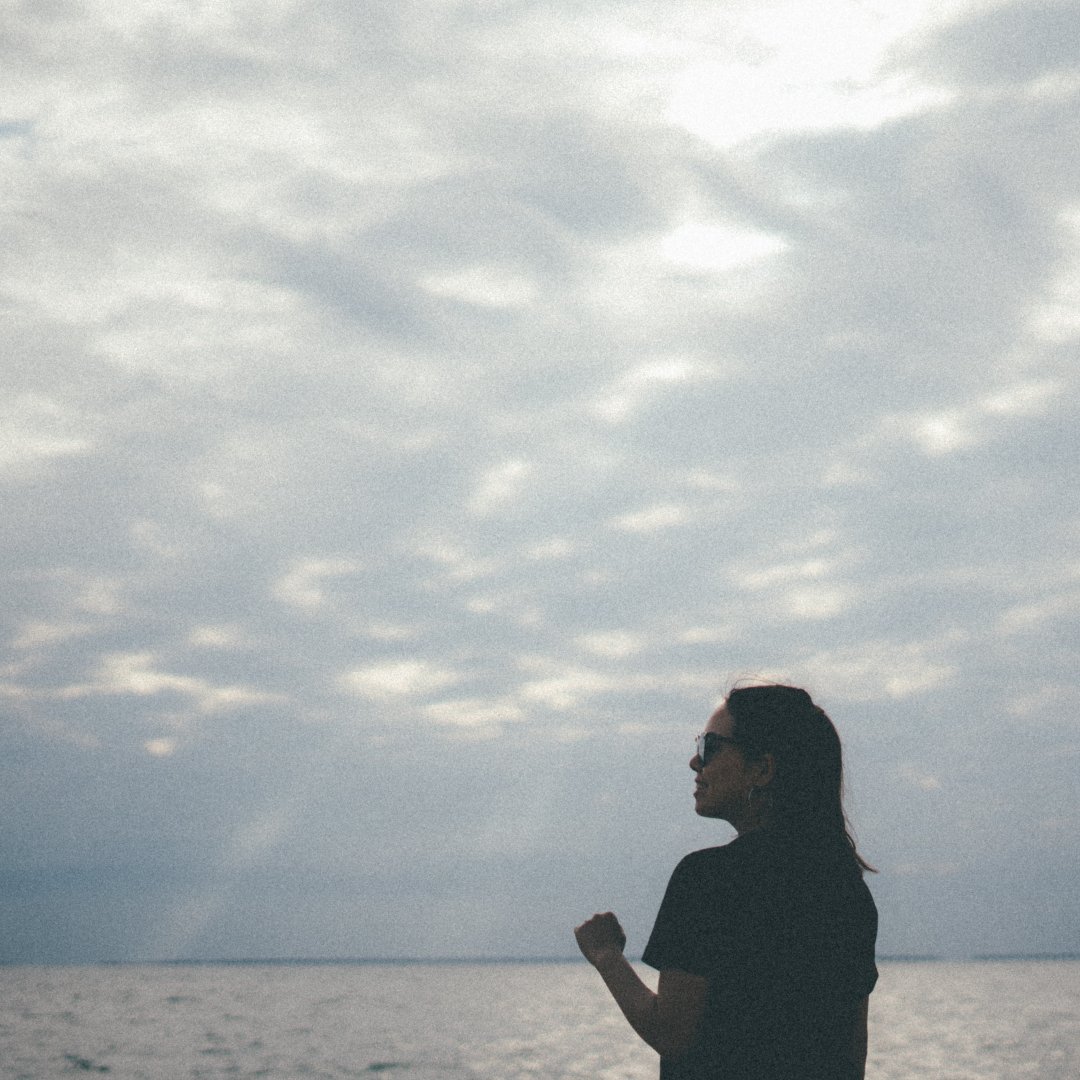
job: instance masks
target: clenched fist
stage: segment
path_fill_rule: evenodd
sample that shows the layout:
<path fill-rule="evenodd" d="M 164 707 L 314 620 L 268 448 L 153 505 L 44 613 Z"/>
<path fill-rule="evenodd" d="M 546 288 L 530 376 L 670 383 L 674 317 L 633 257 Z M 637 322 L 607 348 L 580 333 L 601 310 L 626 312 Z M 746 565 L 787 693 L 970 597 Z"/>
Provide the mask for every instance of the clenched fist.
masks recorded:
<path fill-rule="evenodd" d="M 576 928 L 574 932 L 579 948 L 586 959 L 596 967 L 606 958 L 616 955 L 621 956 L 626 943 L 626 936 L 616 917 L 611 911 L 595 915 Z"/>

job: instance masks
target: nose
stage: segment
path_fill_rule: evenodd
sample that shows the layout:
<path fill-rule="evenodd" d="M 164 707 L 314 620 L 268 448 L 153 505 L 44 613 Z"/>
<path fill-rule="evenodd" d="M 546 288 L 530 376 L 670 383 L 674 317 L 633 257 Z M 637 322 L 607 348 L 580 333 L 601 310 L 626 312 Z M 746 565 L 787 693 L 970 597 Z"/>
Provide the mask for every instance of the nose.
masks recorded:
<path fill-rule="evenodd" d="M 701 772 L 704 766 L 698 754 L 696 752 L 689 762 L 689 766 L 693 771 L 697 773 Z"/>

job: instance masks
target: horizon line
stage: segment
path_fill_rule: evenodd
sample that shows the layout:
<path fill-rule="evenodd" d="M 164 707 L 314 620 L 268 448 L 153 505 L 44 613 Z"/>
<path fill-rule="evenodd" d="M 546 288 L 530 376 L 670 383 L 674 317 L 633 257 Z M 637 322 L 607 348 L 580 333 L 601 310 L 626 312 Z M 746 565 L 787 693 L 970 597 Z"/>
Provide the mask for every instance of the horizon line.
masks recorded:
<path fill-rule="evenodd" d="M 0 959 L 0 967 L 30 966 L 42 967 L 122 966 L 424 966 L 524 964 L 549 964 L 588 963 L 583 956 L 453 956 L 431 957 L 405 956 L 329 957 L 240 957 L 64 960 Z M 1042 952 L 979 953 L 962 956 L 930 953 L 924 954 L 895 953 L 876 955 L 878 963 L 938 963 L 1052 961 L 1080 960 L 1080 951 Z M 626 958 L 633 963 L 641 963 L 641 956 L 631 955 Z"/>

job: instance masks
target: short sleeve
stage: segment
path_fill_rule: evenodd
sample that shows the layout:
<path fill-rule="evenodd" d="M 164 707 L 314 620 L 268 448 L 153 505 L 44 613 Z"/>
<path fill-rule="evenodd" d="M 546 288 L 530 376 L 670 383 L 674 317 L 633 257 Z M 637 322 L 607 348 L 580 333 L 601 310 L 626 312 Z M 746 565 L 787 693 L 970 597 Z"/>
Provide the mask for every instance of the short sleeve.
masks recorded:
<path fill-rule="evenodd" d="M 711 874 L 705 872 L 699 853 L 685 857 L 677 866 L 669 882 L 650 937 L 642 957 L 643 962 L 657 970 L 677 970 L 706 977 L 715 965 L 715 942 L 711 940 L 716 933 L 717 888 Z"/>

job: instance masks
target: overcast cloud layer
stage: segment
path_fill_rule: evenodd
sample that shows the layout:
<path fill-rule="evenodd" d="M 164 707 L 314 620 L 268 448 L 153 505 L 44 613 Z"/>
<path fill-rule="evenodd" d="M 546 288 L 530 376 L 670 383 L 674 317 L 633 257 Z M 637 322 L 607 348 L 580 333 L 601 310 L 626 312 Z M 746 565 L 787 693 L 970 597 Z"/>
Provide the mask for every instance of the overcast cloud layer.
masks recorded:
<path fill-rule="evenodd" d="M 839 725 L 848 751 L 850 808 L 881 912 L 884 954 L 1077 951 L 1080 534 L 1077 351 L 1080 323 L 1080 11 L 1074 3 L 560 3 L 379 0 L 127 3 L 28 0 L 8 5 L 0 35 L 3 343 L 0 448 L 4 658 L 0 670 L 0 960 L 54 961 L 185 957 L 571 955 L 570 927 L 595 910 L 619 910 L 639 951 L 676 859 L 731 832 L 692 816 L 690 741 L 733 679 L 762 675 L 806 684 Z"/>

